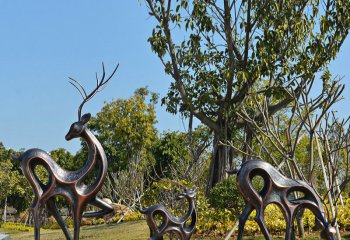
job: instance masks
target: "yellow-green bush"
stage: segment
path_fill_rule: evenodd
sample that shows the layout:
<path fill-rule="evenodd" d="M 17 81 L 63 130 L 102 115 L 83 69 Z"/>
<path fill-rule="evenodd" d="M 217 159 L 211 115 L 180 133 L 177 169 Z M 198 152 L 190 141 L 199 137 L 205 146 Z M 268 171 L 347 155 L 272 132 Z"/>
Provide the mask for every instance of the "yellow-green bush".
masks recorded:
<path fill-rule="evenodd" d="M 42 227 L 45 229 L 61 229 L 61 228 L 55 219 L 49 221 Z M 70 219 L 66 219 L 65 222 L 69 228 L 72 228 L 74 224 L 73 223 L 73 219 L 69 218 Z"/>
<path fill-rule="evenodd" d="M 21 223 L 17 223 L 5 222 L 0 224 L 1 228 L 12 229 L 12 230 L 27 231 L 33 231 L 33 227 L 27 226 L 25 226 L 25 225 Z"/>
<path fill-rule="evenodd" d="M 93 222 L 94 225 L 98 225 L 106 223 L 104 222 L 106 221 L 102 218 L 97 218 L 99 219 L 94 219 Z"/>
<path fill-rule="evenodd" d="M 197 230 L 198 234 L 206 235 L 221 236 L 226 234 L 230 230 L 237 220 L 239 216 L 234 216 L 230 210 L 224 209 L 215 209 L 210 206 L 201 193 L 197 198 L 198 219 Z M 277 205 L 272 204 L 266 207 L 264 214 L 266 226 L 271 234 L 283 235 L 285 231 L 286 225 L 283 214 L 282 213 Z M 344 199 L 344 206 L 338 206 L 338 213 L 337 220 L 340 230 L 346 231 L 350 231 L 350 199 Z M 253 211 L 246 222 L 244 232 L 245 235 L 253 235 L 261 233 L 259 226 L 254 219 L 255 215 L 255 211 Z M 306 209 L 303 215 L 304 229 L 312 232 L 315 228 L 315 216 L 310 210 Z"/>
<path fill-rule="evenodd" d="M 339 226 L 340 229 L 343 230 L 349 231 L 350 229 L 350 198 L 344 200 L 344 205 L 342 206 L 338 206 L 338 211 L 337 222 Z"/>
<path fill-rule="evenodd" d="M 122 221 L 134 221 L 139 220 L 143 218 L 143 214 L 142 214 L 139 212 L 130 212 L 124 217 L 123 217 Z M 123 216 L 120 215 L 118 215 L 114 217 L 109 220 L 108 219 L 108 223 L 114 223 L 118 222 L 121 217 Z"/>
<path fill-rule="evenodd" d="M 211 190 L 209 195 L 208 196 L 207 195 L 209 204 L 216 209 L 230 209 L 234 215 L 239 215 L 242 210 L 244 206 L 244 202 L 239 191 L 237 187 L 236 179 L 235 177 L 231 177 L 226 179 L 222 182 L 215 185 Z"/>
<path fill-rule="evenodd" d="M 235 217 L 231 210 L 220 208 L 216 209 L 210 206 L 208 199 L 204 195 L 203 191 L 197 190 L 196 201 L 196 206 L 198 218 L 197 222 L 196 231 L 198 234 L 215 236 L 219 235 L 223 235 L 234 225 L 235 221 Z"/>
<path fill-rule="evenodd" d="M 286 224 L 284 220 L 284 217 L 278 206 L 274 204 L 269 204 L 271 205 L 268 205 L 264 212 L 265 222 L 268 229 L 271 234 L 279 234 L 284 232 L 286 227 Z M 253 235 L 259 233 L 260 233 L 260 229 L 254 218 L 256 214 L 254 210 L 250 216 L 246 223 L 245 228 L 245 234 L 249 235 Z"/>

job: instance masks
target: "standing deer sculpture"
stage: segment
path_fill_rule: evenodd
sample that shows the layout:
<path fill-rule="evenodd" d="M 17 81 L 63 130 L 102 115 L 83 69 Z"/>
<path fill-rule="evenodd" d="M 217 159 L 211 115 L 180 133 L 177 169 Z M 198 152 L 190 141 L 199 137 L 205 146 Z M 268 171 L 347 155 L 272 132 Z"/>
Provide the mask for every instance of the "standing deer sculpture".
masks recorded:
<path fill-rule="evenodd" d="M 188 202 L 188 210 L 184 217 L 179 218 L 175 216 L 161 204 L 154 205 L 146 209 L 139 209 L 140 212 L 146 215 L 146 220 L 150 230 L 150 236 L 149 240 L 163 240 L 164 234 L 172 232 L 176 232 L 182 240 L 188 240 L 190 239 L 196 225 L 197 219 L 197 215 L 195 207 L 195 203 L 194 198 L 196 194 L 196 189 L 187 189 L 175 199 L 178 200 L 185 198 Z M 157 224 L 156 219 L 157 215 L 161 217 L 162 221 L 160 225 Z M 191 217 L 191 222 L 188 226 L 186 223 Z"/>
<path fill-rule="evenodd" d="M 255 220 L 258 224 L 265 238 L 270 240 L 271 238 L 266 226 L 264 219 L 264 209 L 271 203 L 276 204 L 281 210 L 284 216 L 286 223 L 286 232 L 285 239 L 289 240 L 293 238 L 292 233 L 294 229 L 293 224 L 295 218 L 298 211 L 305 208 L 310 209 L 322 225 L 321 237 L 326 239 L 333 240 L 335 232 L 336 216 L 329 222 L 330 217 L 327 209 L 328 217 L 327 219 L 321 200 L 313 188 L 303 181 L 290 179 L 284 176 L 268 163 L 261 160 L 252 160 L 244 163 L 239 170 L 226 171 L 230 174 L 237 174 L 237 185 L 245 201 L 245 207 L 242 213 L 239 217 L 239 222 L 238 239 L 242 239 L 245 224 L 251 212 L 256 209 Z M 255 176 L 259 176 L 263 179 L 264 185 L 259 192 L 254 188 L 252 181 Z M 292 199 L 293 194 L 297 192 L 304 196 L 296 199 Z"/>
<path fill-rule="evenodd" d="M 19 156 L 12 157 L 21 161 L 21 168 L 25 177 L 27 178 L 34 192 L 34 199 L 31 208 L 33 216 L 34 226 L 34 235 L 36 240 L 40 240 L 40 217 L 41 209 L 46 205 L 48 210 L 54 217 L 63 231 L 67 239 L 72 240 L 71 235 L 55 203 L 55 196 L 61 195 L 67 200 L 71 207 L 74 224 L 74 240 L 78 240 L 79 236 L 80 226 L 82 217 L 99 217 L 104 215 L 113 211 L 112 207 L 100 199 L 97 195 L 103 184 L 107 173 L 107 159 L 103 147 L 97 139 L 86 126 L 91 116 L 90 112 L 81 116 L 81 112 L 84 104 L 88 101 L 106 85 L 116 72 L 118 65 L 107 79 L 105 79 L 105 69 L 102 63 L 103 72 L 100 80 L 96 77 L 96 88 L 88 95 L 85 90 L 79 82 L 71 78 L 70 82 L 79 92 L 83 99 L 78 109 L 78 121 L 72 124 L 65 138 L 68 141 L 74 138 L 81 138 L 86 142 L 88 149 L 88 158 L 83 167 L 75 171 L 68 171 L 60 167 L 56 162 L 47 152 L 39 149 L 32 149 L 28 150 Z M 39 165 L 43 166 L 48 174 L 48 183 L 43 183 L 36 174 L 35 169 Z M 88 185 L 84 184 L 84 179 L 93 169 L 96 164 L 98 167 L 98 174 L 92 183 Z M 83 214 L 83 211 L 88 204 L 98 207 L 100 211 Z"/>

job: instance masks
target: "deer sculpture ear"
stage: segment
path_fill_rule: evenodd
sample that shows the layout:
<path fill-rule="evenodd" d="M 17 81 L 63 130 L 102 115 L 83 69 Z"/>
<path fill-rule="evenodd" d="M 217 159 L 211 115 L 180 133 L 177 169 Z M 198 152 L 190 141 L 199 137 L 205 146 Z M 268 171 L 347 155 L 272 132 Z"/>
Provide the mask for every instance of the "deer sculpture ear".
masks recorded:
<path fill-rule="evenodd" d="M 85 124 L 90 120 L 91 116 L 91 115 L 92 114 L 89 113 L 85 114 L 82 116 L 80 121 L 84 124 Z"/>

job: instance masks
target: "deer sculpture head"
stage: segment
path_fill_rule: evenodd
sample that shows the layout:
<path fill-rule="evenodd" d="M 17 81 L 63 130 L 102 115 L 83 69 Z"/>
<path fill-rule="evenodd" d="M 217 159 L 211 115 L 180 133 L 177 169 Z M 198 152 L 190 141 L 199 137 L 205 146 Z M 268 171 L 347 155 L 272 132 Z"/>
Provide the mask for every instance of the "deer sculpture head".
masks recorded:
<path fill-rule="evenodd" d="M 90 112 L 82 116 L 80 120 L 72 124 L 68 132 L 65 137 L 66 140 L 68 141 L 75 138 L 81 137 L 81 136 L 84 131 L 86 127 L 86 123 L 90 120 L 91 116 Z"/>
<path fill-rule="evenodd" d="M 197 188 L 192 188 L 194 189 L 185 189 L 183 193 L 179 194 L 176 199 L 176 200 L 180 200 L 184 198 L 188 199 L 189 200 L 194 198 L 196 194 L 197 190 Z"/>

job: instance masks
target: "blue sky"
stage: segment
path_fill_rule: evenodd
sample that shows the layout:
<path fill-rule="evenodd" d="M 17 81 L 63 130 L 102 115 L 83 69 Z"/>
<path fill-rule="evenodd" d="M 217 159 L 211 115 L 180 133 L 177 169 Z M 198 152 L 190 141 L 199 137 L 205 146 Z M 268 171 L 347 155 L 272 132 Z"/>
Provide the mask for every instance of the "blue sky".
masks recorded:
<path fill-rule="evenodd" d="M 137 0 L 118 1 L 112 0 L 99 1 L 85 0 L 38 1 L 0 0 L 0 140 L 6 147 L 16 149 L 38 147 L 48 151 L 62 147 L 74 152 L 80 148 L 80 141 L 65 142 L 64 137 L 73 121 L 77 121 L 77 109 L 81 100 L 77 92 L 68 83 L 68 76 L 80 80 L 89 89 L 94 88 L 94 74 L 101 71 L 101 62 L 105 62 L 107 73 L 119 62 L 120 67 L 115 77 L 106 89 L 85 105 L 83 112 L 90 112 L 94 114 L 102 108 L 104 101 L 130 97 L 136 88 L 148 85 L 150 90 L 157 92 L 164 96 L 171 80 L 164 73 L 162 65 L 150 49 L 147 39 L 150 35 L 154 21 L 148 17 L 145 5 Z M 344 82 L 350 82 L 350 66 L 348 58 L 350 50 L 350 42 L 348 38 L 341 52 L 331 68 L 333 72 L 345 77 Z M 159 131 L 167 130 L 184 130 L 180 117 L 166 113 L 164 107 L 157 106 L 158 127 Z M 338 104 L 341 116 L 350 115 L 349 96 L 350 90 L 346 89 L 344 94 L 345 100 Z"/>

